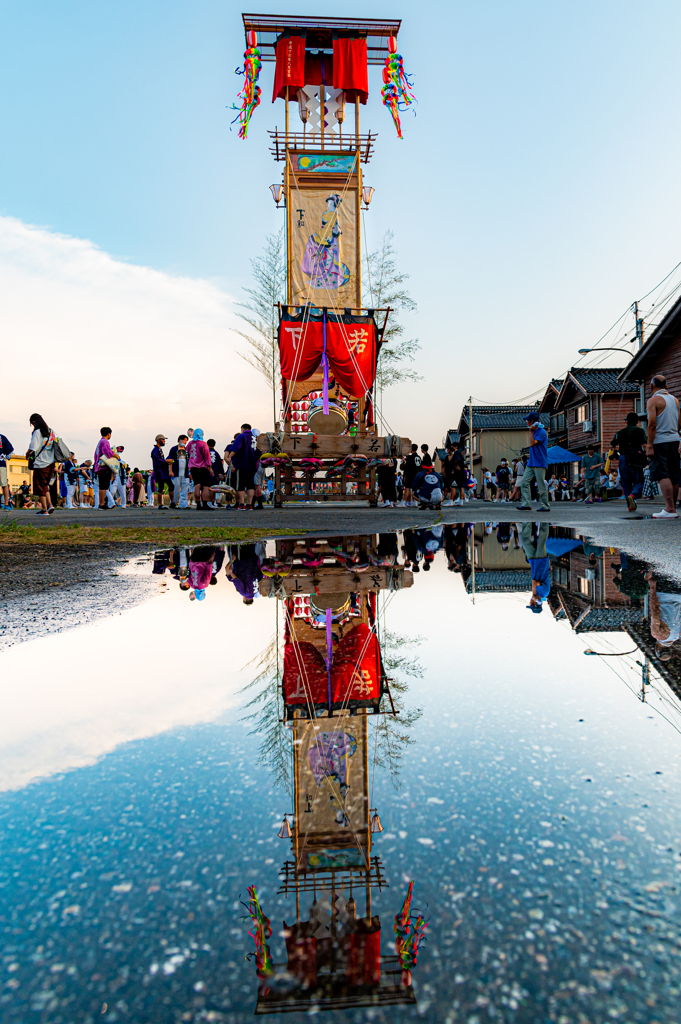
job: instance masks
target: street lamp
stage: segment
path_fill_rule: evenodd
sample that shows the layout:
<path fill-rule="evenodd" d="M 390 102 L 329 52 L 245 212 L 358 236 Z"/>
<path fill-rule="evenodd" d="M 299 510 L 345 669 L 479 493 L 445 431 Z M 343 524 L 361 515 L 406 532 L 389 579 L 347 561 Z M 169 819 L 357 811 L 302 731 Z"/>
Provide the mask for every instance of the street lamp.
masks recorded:
<path fill-rule="evenodd" d="M 611 652 L 613 653 L 598 652 L 591 649 L 587 649 L 583 651 L 584 655 L 598 656 L 605 657 L 613 657 L 630 655 L 638 652 L 638 649 L 635 649 L 629 652 Z"/>
<path fill-rule="evenodd" d="M 614 348 L 605 347 L 601 348 L 580 348 L 578 351 L 580 355 L 587 354 L 593 352 L 608 351 L 612 351 L 623 352 L 631 358 L 632 354 L 628 350 L 621 348 Z"/>

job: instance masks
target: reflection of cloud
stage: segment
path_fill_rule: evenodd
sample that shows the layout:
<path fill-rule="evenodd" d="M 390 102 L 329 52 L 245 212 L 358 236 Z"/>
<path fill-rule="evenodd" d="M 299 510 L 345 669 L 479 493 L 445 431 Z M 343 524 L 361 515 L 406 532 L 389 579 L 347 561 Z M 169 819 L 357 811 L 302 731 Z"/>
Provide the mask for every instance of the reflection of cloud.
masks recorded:
<path fill-rule="evenodd" d="M 32 781 L 93 763 L 119 744 L 156 735 L 171 729 L 217 720 L 224 711 L 244 701 L 236 695 L 248 678 L 240 673 L 241 659 L 234 668 L 224 664 L 224 654 L 238 642 L 241 650 L 257 651 L 270 627 L 271 606 L 264 601 L 245 609 L 224 577 L 202 605 L 190 605 L 185 596 L 175 589 L 133 609 L 88 626 L 14 647 L 0 655 L 0 791 L 20 788 Z"/>
<path fill-rule="evenodd" d="M 92 454 L 103 422 L 113 427 L 115 440 L 126 444 L 126 456 L 146 466 L 155 433 L 165 429 L 171 438 L 199 418 L 210 433 L 226 429 L 222 389 L 206 385 L 206 372 L 225 370 L 229 361 L 231 431 L 244 420 L 268 426 L 271 414 L 263 379 L 234 353 L 244 346 L 232 328 L 239 323 L 232 313 L 230 296 L 210 281 L 172 275 L 114 259 L 90 242 L 24 224 L 15 218 L 0 216 L 0 273 L 3 279 L 3 299 L 0 309 L 0 334 L 3 339 L 3 381 L 13 386 L 3 388 L 3 428 L 19 451 L 26 447 L 19 437 L 28 431 L 28 416 L 38 408 L 84 459 Z"/>

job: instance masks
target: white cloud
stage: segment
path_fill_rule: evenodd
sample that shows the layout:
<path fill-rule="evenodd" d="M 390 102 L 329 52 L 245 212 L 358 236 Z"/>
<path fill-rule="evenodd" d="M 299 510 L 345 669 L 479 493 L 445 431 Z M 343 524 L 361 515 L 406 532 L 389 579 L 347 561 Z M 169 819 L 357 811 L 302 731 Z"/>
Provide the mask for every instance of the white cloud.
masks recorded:
<path fill-rule="evenodd" d="M 114 259 L 90 242 L 25 224 L 14 218 L 0 216 L 0 326 L 3 390 L 0 415 L 0 427 L 19 451 L 26 449 L 29 437 L 28 416 L 37 410 L 71 444 L 81 460 L 92 455 L 102 425 L 111 425 L 114 441 L 125 445 L 128 462 L 146 467 L 155 434 L 165 430 L 172 439 L 189 426 L 200 426 L 223 447 L 245 419 L 267 430 L 271 419 L 271 401 L 265 380 L 236 355 L 245 344 L 233 331 L 240 323 L 232 311 L 234 300 L 214 282 L 177 276 Z"/>

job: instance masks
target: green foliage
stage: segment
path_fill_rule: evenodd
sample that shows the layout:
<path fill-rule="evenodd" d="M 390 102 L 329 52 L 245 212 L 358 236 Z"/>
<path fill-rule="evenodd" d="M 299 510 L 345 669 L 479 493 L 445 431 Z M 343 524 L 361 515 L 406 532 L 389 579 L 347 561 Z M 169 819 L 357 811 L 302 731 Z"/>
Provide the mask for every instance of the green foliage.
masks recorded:
<path fill-rule="evenodd" d="M 245 311 L 236 314 L 251 327 L 253 333 L 237 331 L 248 343 L 248 351 L 238 354 L 265 377 L 272 390 L 275 409 L 280 383 L 277 343 L 278 314 L 277 303 L 286 301 L 286 253 L 283 227 L 279 232 L 267 236 L 261 255 L 250 261 L 254 283 L 254 287 L 244 288 L 248 300 L 238 304 L 238 308 Z"/>
<path fill-rule="evenodd" d="M 389 230 L 384 235 L 379 248 L 366 254 L 364 264 L 364 278 L 369 287 L 370 305 L 376 308 L 392 308 L 385 332 L 378 362 L 376 382 L 379 392 L 395 384 L 405 381 L 417 381 L 423 378 L 408 364 L 413 361 L 421 346 L 417 339 L 406 340 L 402 338 L 404 327 L 399 320 L 399 314 L 415 312 L 418 307 L 404 286 L 410 275 L 398 270 L 394 244 L 394 233 Z"/>

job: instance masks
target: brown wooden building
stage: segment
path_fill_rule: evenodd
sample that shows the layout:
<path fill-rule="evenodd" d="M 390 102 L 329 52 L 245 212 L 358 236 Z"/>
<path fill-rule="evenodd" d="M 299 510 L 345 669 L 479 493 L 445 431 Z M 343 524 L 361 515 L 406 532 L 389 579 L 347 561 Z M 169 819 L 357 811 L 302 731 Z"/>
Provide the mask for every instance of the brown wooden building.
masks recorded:
<path fill-rule="evenodd" d="M 637 380 L 644 381 L 646 402 L 651 396 L 650 379 L 657 373 L 665 374 L 668 390 L 677 397 L 681 396 L 681 297 L 656 328 L 652 331 L 643 347 L 639 350 L 621 374 L 620 379 L 623 384 Z"/>
<path fill-rule="evenodd" d="M 565 411 L 555 412 L 555 406 L 563 385 L 563 379 L 553 379 L 549 384 L 539 406 L 539 412 L 550 416 L 548 430 L 548 445 L 558 445 L 567 448 L 567 431 Z"/>
<path fill-rule="evenodd" d="M 606 452 L 615 433 L 626 424 L 626 415 L 636 409 L 640 386 L 632 380 L 622 381 L 619 376 L 624 372 L 618 368 L 572 368 L 568 373 L 555 400 L 551 416 L 564 415 L 568 449 L 576 455 L 584 455 L 590 442 L 602 453 Z"/>

